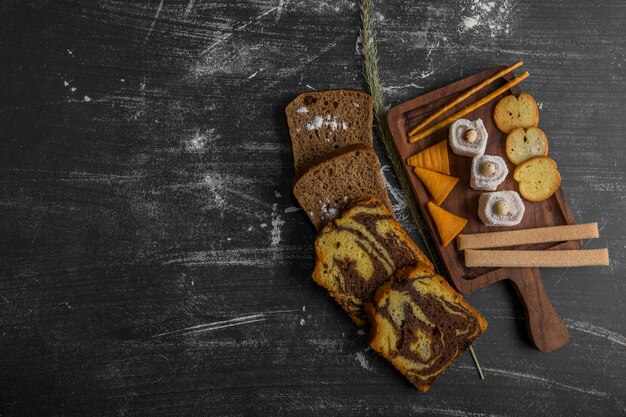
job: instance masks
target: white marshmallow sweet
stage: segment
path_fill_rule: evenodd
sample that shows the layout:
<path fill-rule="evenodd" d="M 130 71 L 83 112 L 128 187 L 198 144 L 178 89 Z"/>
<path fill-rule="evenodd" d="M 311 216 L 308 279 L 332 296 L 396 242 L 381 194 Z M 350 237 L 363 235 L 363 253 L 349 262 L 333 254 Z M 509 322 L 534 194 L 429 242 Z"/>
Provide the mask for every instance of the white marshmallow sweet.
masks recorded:
<path fill-rule="evenodd" d="M 520 223 L 524 215 L 525 209 L 524 203 L 518 193 L 514 191 L 500 191 L 480 194 L 479 202 L 478 215 L 486 226 L 514 226 Z"/>
<path fill-rule="evenodd" d="M 488 138 L 488 134 L 481 119 L 473 121 L 466 119 L 459 119 L 452 123 L 449 133 L 449 143 L 454 153 L 458 155 L 471 157 L 484 154 L 486 147 Z"/>
<path fill-rule="evenodd" d="M 473 157 L 472 162 L 470 186 L 476 190 L 491 191 L 495 191 L 498 186 L 505 180 L 509 172 L 504 159 L 498 156 L 490 155 L 480 155 Z"/>

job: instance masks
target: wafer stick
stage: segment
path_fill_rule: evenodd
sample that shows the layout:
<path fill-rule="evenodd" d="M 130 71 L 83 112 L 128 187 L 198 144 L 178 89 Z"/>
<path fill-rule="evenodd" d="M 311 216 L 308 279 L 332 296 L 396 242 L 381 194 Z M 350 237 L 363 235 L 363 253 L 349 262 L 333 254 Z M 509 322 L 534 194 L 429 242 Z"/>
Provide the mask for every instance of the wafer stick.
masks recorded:
<path fill-rule="evenodd" d="M 465 251 L 465 267 L 567 267 L 590 266 L 605 266 L 609 264 L 608 251 L 605 247 L 604 249 L 582 250 L 550 250 L 538 251 L 516 250 L 475 250 L 471 249 Z"/>
<path fill-rule="evenodd" d="M 451 124 L 456 120 L 461 118 L 491 101 L 506 91 L 519 83 L 529 76 L 528 72 L 524 72 L 524 73 L 510 81 L 496 90 L 474 103 L 465 108 L 457 113 L 427 129 L 413 136 L 409 137 L 409 141 L 413 143 L 430 135 L 438 130 Z"/>
<path fill-rule="evenodd" d="M 414 135 L 441 115 L 474 94 L 503 76 L 511 72 L 515 69 L 524 64 L 521 60 L 500 71 L 469 90 L 465 93 L 453 101 L 434 113 L 408 132 L 409 137 Z"/>
<path fill-rule="evenodd" d="M 599 238 L 598 223 L 589 223 L 587 224 L 567 225 L 559 226 L 507 231 L 473 234 L 461 234 L 457 236 L 457 246 L 459 250 L 492 248 L 551 242 L 558 242 L 591 238 Z"/>

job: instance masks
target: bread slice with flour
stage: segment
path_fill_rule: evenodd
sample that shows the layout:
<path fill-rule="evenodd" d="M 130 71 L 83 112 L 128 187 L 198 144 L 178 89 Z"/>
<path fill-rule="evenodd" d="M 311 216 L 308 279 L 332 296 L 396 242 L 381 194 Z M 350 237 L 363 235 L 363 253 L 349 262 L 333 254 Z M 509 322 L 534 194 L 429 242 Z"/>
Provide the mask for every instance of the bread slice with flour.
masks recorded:
<path fill-rule="evenodd" d="M 353 201 L 357 199 L 374 197 L 383 202 L 392 214 L 393 210 L 381 173 L 381 167 L 374 151 L 371 147 L 363 145 L 349 145 L 325 156 L 311 164 L 307 169 L 294 179 L 293 191 L 295 196 L 318 231 L 327 223 L 340 215 L 343 210 Z"/>
<path fill-rule="evenodd" d="M 301 174 L 303 169 L 313 161 L 329 153 L 351 144 L 357 144 L 372 145 L 372 124 L 373 120 L 371 96 L 365 93 L 351 90 L 327 90 L 303 93 L 299 95 L 291 102 L 287 106 L 285 110 L 292 145 L 296 175 Z"/>

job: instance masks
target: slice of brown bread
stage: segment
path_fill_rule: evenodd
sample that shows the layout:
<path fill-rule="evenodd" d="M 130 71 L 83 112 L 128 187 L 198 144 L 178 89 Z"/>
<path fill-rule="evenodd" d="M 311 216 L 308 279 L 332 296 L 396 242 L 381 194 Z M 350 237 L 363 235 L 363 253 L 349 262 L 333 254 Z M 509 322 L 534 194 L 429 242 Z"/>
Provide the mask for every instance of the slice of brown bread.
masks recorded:
<path fill-rule="evenodd" d="M 292 145 L 296 175 L 300 174 L 303 168 L 312 161 L 323 156 L 328 153 L 350 144 L 360 144 L 372 145 L 372 124 L 373 120 L 371 96 L 365 93 L 351 90 L 329 90 L 303 93 L 296 97 L 285 109 Z"/>
<path fill-rule="evenodd" d="M 316 228 L 320 230 L 326 223 L 340 215 L 344 208 L 357 199 L 375 197 L 384 203 L 393 214 L 393 210 L 381 173 L 381 168 L 375 153 L 371 147 L 363 145 L 349 145 L 316 161 L 300 175 L 294 179 L 293 191 L 298 201 L 305 211 Z"/>

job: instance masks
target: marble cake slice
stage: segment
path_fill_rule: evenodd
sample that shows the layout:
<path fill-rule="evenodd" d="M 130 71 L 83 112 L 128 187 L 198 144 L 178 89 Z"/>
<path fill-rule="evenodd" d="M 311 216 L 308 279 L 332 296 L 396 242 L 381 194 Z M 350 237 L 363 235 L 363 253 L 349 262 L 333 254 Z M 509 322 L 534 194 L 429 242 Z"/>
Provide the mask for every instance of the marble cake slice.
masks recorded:
<path fill-rule="evenodd" d="M 292 146 L 296 175 L 300 173 L 310 162 L 338 149 L 351 144 L 357 144 L 372 145 L 372 127 L 373 117 L 371 96 L 362 92 L 351 90 L 329 90 L 302 93 L 286 106 L 285 110 Z"/>
<path fill-rule="evenodd" d="M 371 297 L 379 286 L 390 279 L 396 269 L 403 266 L 418 264 L 427 270 L 432 270 L 432 264 L 406 233 L 384 204 L 374 198 L 357 201 L 343 212 L 341 216 L 325 226 L 316 239 L 315 246 L 317 258 L 313 276 L 315 282 L 327 289 L 329 293 L 350 316 L 357 325 L 364 325 L 366 321 L 362 308 L 363 304 Z"/>
<path fill-rule="evenodd" d="M 435 274 L 429 269 L 418 266 L 399 269 L 394 278 L 379 288 L 372 301 L 366 304 L 365 311 L 371 325 L 369 337 L 371 347 L 388 360 L 420 391 L 427 392 L 436 379 L 487 329 L 487 321 L 472 307 L 440 276 Z"/>
<path fill-rule="evenodd" d="M 381 168 L 374 150 L 370 147 L 362 145 L 349 145 L 316 161 L 300 175 L 294 179 L 293 191 L 296 198 L 318 231 L 327 223 L 338 216 L 346 206 L 356 199 L 374 197 L 384 202 L 392 213 L 392 208 L 382 176 Z"/>

